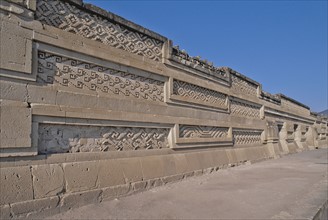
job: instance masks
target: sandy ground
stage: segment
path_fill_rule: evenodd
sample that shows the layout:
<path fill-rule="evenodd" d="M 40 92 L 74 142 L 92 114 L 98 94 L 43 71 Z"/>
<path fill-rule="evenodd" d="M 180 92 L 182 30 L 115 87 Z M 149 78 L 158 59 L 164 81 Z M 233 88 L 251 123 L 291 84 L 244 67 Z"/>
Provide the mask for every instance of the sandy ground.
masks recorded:
<path fill-rule="evenodd" d="M 286 156 L 279 159 L 265 161 L 259 163 L 221 170 L 211 174 L 195 177 L 179 182 L 155 188 L 149 191 L 97 204 L 93 204 L 72 210 L 49 217 L 48 219 L 304 219 L 313 217 L 318 210 L 328 198 L 327 182 L 328 166 L 328 149 L 319 149 Z"/>

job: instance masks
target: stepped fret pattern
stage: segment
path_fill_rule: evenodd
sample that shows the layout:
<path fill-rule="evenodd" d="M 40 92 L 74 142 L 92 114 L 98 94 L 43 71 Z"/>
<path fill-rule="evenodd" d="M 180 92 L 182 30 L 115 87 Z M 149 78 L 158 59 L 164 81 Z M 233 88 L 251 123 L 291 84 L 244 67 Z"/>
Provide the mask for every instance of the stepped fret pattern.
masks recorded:
<path fill-rule="evenodd" d="M 68 87 L 72 87 L 80 89 L 86 89 L 98 92 L 149 100 L 163 102 L 164 100 L 164 82 L 126 72 L 116 70 L 102 66 L 97 65 L 78 60 L 52 54 L 47 52 L 39 51 L 38 54 L 38 72 L 37 81 L 44 83 L 53 83 Z"/>
<path fill-rule="evenodd" d="M 257 86 L 246 81 L 239 77 L 232 74 L 231 76 L 232 84 L 232 90 L 236 91 L 236 92 L 253 96 L 257 96 Z"/>
<path fill-rule="evenodd" d="M 233 136 L 235 145 L 236 144 L 244 145 L 245 144 L 261 144 L 261 137 L 262 131 L 260 130 L 233 130 Z"/>
<path fill-rule="evenodd" d="M 200 102 L 204 103 L 204 105 L 208 104 L 221 106 L 221 107 L 225 108 L 226 106 L 226 95 L 219 92 L 208 89 L 195 85 L 189 83 L 176 80 L 174 80 L 173 83 L 173 94 L 188 98 L 194 100 L 200 101 Z"/>
<path fill-rule="evenodd" d="M 57 0 L 43 0 L 37 2 L 36 19 L 45 24 L 53 26 L 61 29 L 84 37 L 90 39 L 101 42 L 101 43 L 136 54 L 146 57 L 153 60 L 160 61 L 162 56 L 162 52 L 163 42 L 160 41 L 138 32 L 129 30 L 128 28 L 96 15 L 87 13 L 68 3 Z"/>
<path fill-rule="evenodd" d="M 232 115 L 236 115 L 241 116 L 255 118 L 260 118 L 260 107 L 255 105 L 250 104 L 241 102 L 235 100 L 231 100 L 230 110 Z"/>
<path fill-rule="evenodd" d="M 168 144 L 167 137 L 169 133 L 169 128 L 152 128 L 130 127 L 111 127 L 89 126 L 59 125 L 41 124 L 39 127 L 39 138 L 38 142 L 41 153 L 87 152 L 100 151 L 118 151 L 141 150 L 155 149 L 168 148 Z"/>
<path fill-rule="evenodd" d="M 228 128 L 217 127 L 207 126 L 200 126 L 184 125 L 180 125 L 179 130 L 179 137 L 182 138 L 222 138 L 227 137 L 228 133 Z"/>

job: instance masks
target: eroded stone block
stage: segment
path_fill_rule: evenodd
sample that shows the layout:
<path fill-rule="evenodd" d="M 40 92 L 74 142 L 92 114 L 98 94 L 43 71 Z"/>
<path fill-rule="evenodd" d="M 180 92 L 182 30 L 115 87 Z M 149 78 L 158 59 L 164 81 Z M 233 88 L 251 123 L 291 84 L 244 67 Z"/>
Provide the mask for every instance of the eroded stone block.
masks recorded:
<path fill-rule="evenodd" d="M 12 204 L 12 212 L 15 218 L 16 217 L 23 215 L 24 215 L 41 212 L 45 211 L 47 209 L 52 209 L 56 208 L 59 202 L 59 197 L 55 196 L 54 197 L 39 199 L 26 201 Z"/>
<path fill-rule="evenodd" d="M 99 170 L 98 179 L 99 187 L 101 188 L 119 185 L 121 185 L 125 183 L 125 179 L 124 177 L 123 170 L 120 165 L 119 160 L 103 160 L 99 161 Z"/>
<path fill-rule="evenodd" d="M 0 68 L 15 71 L 31 74 L 32 70 L 32 39 L 31 41 L 32 32 L 22 28 L 16 25 L 4 21 L 1 22 L 0 41 L 0 51 L 1 55 L 0 64 Z"/>
<path fill-rule="evenodd" d="M 32 166 L 33 183 L 34 191 L 34 197 L 37 198 L 49 197 L 52 196 L 57 195 L 63 191 L 64 187 L 64 173 L 62 168 L 57 164 L 51 164 L 49 165 L 42 165 Z"/>
<path fill-rule="evenodd" d="M 1 194 L 0 199 L 0 205 L 28 200 L 33 200 L 32 178 L 29 166 L 24 166 L 22 167 L 16 167 L 0 168 L 0 180 L 1 178 L 0 190 Z"/>
<path fill-rule="evenodd" d="M 31 118 L 32 120 L 31 114 L 31 110 L 27 103 L 18 102 L 9 100 L 0 100 L 0 126 L 1 130 L 0 135 L 1 142 L 0 144 L 0 148 L 14 148 L 31 147 Z"/>
<path fill-rule="evenodd" d="M 97 161 L 87 161 L 89 162 L 69 163 L 64 163 L 63 166 L 66 184 L 66 191 L 69 192 L 76 192 L 88 190 L 97 188 L 98 184 L 97 179 L 98 178 L 99 162 Z"/>
<path fill-rule="evenodd" d="M 96 203 L 100 202 L 101 196 L 100 198 L 102 191 L 99 189 L 95 189 L 97 190 L 91 190 L 84 192 L 73 193 L 65 194 L 62 199 L 61 202 L 61 209 L 62 211 L 73 208 L 81 206 L 92 203 Z"/>
<path fill-rule="evenodd" d="M 110 187 L 103 189 L 102 196 L 103 199 L 111 199 L 119 197 L 125 195 L 127 195 L 131 189 L 131 188 L 130 184 L 123 184 L 125 185 L 121 185 Z"/>

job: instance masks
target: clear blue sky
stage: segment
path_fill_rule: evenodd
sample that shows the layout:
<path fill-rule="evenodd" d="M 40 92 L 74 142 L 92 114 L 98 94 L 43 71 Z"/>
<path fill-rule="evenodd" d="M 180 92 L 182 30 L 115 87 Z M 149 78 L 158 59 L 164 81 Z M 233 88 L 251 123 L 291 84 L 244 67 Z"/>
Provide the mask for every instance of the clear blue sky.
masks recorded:
<path fill-rule="evenodd" d="M 264 90 L 273 94 L 282 93 L 295 99 L 311 107 L 312 111 L 318 112 L 328 108 L 327 86 L 328 82 L 327 75 L 327 1 L 239 1 L 128 1 L 122 0 L 109 1 L 85 0 L 84 2 L 91 3 L 121 16 L 173 40 L 174 44 L 179 46 L 193 56 L 199 56 L 213 62 L 217 66 L 228 66 L 249 77 L 261 83 Z"/>

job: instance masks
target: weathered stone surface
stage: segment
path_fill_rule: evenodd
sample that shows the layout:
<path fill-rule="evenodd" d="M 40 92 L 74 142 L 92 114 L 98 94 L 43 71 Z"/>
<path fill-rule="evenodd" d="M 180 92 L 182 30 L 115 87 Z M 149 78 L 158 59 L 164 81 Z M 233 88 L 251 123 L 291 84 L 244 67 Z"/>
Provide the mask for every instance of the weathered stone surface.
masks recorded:
<path fill-rule="evenodd" d="M 205 60 L 192 56 L 176 47 L 166 38 L 111 13 L 89 4 L 85 4 L 80 0 L 9 0 L 0 2 L 1 12 L 0 108 L 1 130 L 0 134 L 1 178 L 1 203 L 4 217 L 10 215 L 10 203 L 14 214 L 24 216 L 47 209 L 52 211 L 58 195 L 62 200 L 59 208 L 64 209 L 140 191 L 181 179 L 213 172 L 218 169 L 276 157 L 280 155 L 327 145 L 327 119 L 310 112 L 309 107 L 282 94 L 272 95 L 262 90 L 261 84 L 228 67 L 217 67 Z"/>
<path fill-rule="evenodd" d="M 126 183 L 133 182 L 135 182 L 143 180 L 143 175 L 140 160 L 139 158 L 129 158 L 127 159 L 119 159 L 119 161 L 120 165 L 123 170 L 124 175 Z"/>
<path fill-rule="evenodd" d="M 99 189 L 95 189 L 97 190 L 90 190 L 83 192 L 72 193 L 66 194 L 61 198 L 61 202 L 60 207 L 61 205 L 61 210 L 65 210 L 70 209 L 91 203 L 97 203 L 101 201 L 101 195 L 102 191 Z"/>
<path fill-rule="evenodd" d="M 1 194 L 0 199 L 0 205 L 28 200 L 32 200 L 33 198 L 32 177 L 30 169 L 27 165 L 22 167 L 16 167 L 0 168 L 0 176 L 1 180 L 0 189 Z"/>
<path fill-rule="evenodd" d="M 66 191 L 69 192 L 75 192 L 88 190 L 97 188 L 98 186 L 99 161 L 88 161 L 90 162 L 70 163 L 64 163 L 63 166 L 64 173 L 66 184 Z"/>
<path fill-rule="evenodd" d="M 65 182 L 64 181 L 64 174 L 63 170 L 61 166 L 57 164 L 52 164 L 48 165 L 40 165 L 32 166 L 33 183 L 34 193 L 34 197 L 37 198 L 41 198 L 53 196 L 63 192 Z"/>
<path fill-rule="evenodd" d="M 32 43 L 31 38 L 32 36 L 32 32 L 22 28 L 14 24 L 7 22 L 1 22 L 0 42 L 1 48 L 0 46 L 1 57 L 0 64 L 0 68 L 15 71 L 31 74 L 32 68 Z"/>
<path fill-rule="evenodd" d="M 140 181 L 138 182 L 133 182 L 131 185 L 133 191 L 136 192 L 140 192 L 146 190 L 147 186 L 147 181 Z"/>
<path fill-rule="evenodd" d="M 112 199 L 117 198 L 124 195 L 127 195 L 131 190 L 132 189 L 130 184 L 125 184 L 123 185 L 119 185 L 111 187 L 105 188 L 103 190 L 102 195 L 102 199 L 104 200 L 108 199 Z"/>
<path fill-rule="evenodd" d="M 11 215 L 11 210 L 9 209 L 11 209 L 9 205 L 1 205 L 0 208 L 0 219 L 10 219 Z"/>
<path fill-rule="evenodd" d="M 18 217 L 22 215 L 25 215 L 35 213 L 39 213 L 48 209 L 55 209 L 57 206 L 59 202 L 59 197 L 57 196 L 53 196 L 55 197 L 50 197 L 46 198 L 38 199 L 22 202 L 15 203 L 11 205 L 12 209 L 12 212 L 14 217 Z"/>
<path fill-rule="evenodd" d="M 0 129 L 1 127 L 0 137 L 1 141 L 0 148 L 12 148 L 31 147 L 31 136 L 30 138 L 31 132 L 31 110 L 26 103 L 8 100 L 0 100 Z"/>
<path fill-rule="evenodd" d="M 165 168 L 163 162 L 159 156 L 155 156 L 151 157 L 140 158 L 142 168 L 143 178 L 145 180 L 157 178 L 163 176 L 164 176 L 164 170 Z"/>
<path fill-rule="evenodd" d="M 125 183 L 125 177 L 122 169 L 119 160 L 101 160 L 99 163 L 99 168 L 98 179 L 99 187 L 101 188 L 113 186 L 121 185 Z"/>

